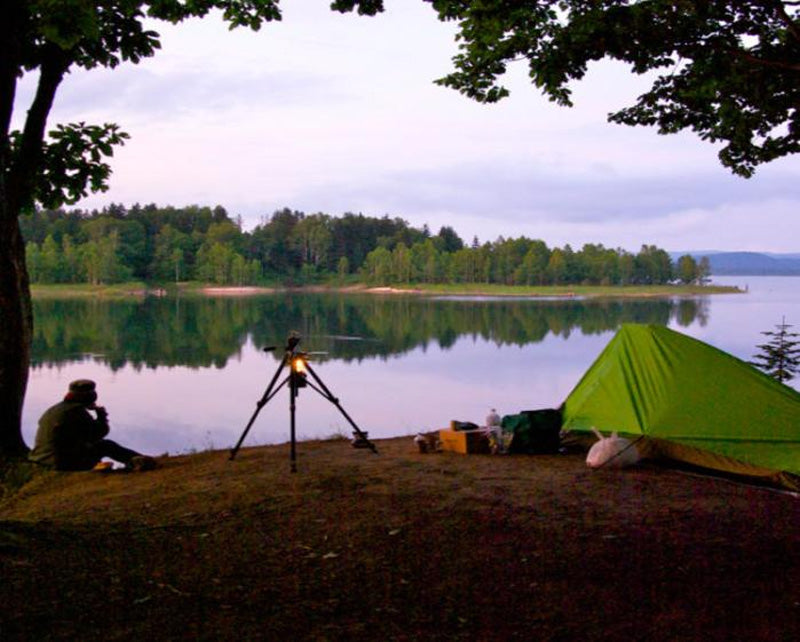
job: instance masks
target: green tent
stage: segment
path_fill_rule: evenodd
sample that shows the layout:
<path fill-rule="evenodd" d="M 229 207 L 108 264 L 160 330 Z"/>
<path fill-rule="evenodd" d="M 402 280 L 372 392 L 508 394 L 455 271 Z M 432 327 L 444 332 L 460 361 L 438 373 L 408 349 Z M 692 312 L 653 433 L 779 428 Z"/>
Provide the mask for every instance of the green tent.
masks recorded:
<path fill-rule="evenodd" d="M 622 327 L 569 395 L 563 406 L 564 431 L 590 431 L 592 427 L 605 432 L 616 431 L 631 438 L 644 437 L 636 443 L 645 456 L 662 456 L 721 471 L 764 478 L 797 489 L 800 485 L 800 393 L 762 373 L 752 366 L 707 344 L 662 326 L 630 324 Z"/>

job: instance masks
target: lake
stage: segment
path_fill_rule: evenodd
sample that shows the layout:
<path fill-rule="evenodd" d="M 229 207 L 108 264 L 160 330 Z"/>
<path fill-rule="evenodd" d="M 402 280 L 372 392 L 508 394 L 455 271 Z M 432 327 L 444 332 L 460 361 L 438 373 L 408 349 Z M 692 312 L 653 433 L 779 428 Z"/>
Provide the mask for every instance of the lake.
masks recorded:
<path fill-rule="evenodd" d="M 672 299 L 558 300 L 382 295 L 281 294 L 238 297 L 149 297 L 142 300 L 35 300 L 35 327 L 30 378 L 23 416 L 23 435 L 32 446 L 38 416 L 63 396 L 71 379 L 90 378 L 98 382 L 99 402 L 108 408 L 113 438 L 140 451 L 154 454 L 230 448 L 236 443 L 277 369 L 289 331 L 299 331 L 315 372 L 361 429 L 376 438 L 408 435 L 447 426 L 452 419 L 481 423 L 492 407 L 502 415 L 524 410 L 559 406 L 623 322 L 664 324 L 747 360 L 782 318 L 800 329 L 800 277 L 717 277 L 715 283 L 745 287 L 748 293 Z M 298 439 L 351 434 L 350 426 L 335 405 L 308 387 L 300 391 L 296 414 Z M 289 393 L 285 387 L 261 409 L 243 446 L 283 443 L 289 439 Z"/>

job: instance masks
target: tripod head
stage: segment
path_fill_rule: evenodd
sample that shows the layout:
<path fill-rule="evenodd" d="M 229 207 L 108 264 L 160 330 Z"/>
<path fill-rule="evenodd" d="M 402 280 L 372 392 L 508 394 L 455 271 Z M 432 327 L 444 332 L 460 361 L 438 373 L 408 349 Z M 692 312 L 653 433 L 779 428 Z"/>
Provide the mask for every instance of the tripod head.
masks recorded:
<path fill-rule="evenodd" d="M 285 349 L 287 353 L 294 354 L 301 341 L 301 337 L 299 333 L 295 331 L 291 331 L 288 336 L 286 345 Z"/>
<path fill-rule="evenodd" d="M 291 331 L 287 338 L 284 348 L 286 362 L 289 363 L 294 360 L 295 357 L 304 357 L 307 353 L 298 351 L 298 347 L 301 342 L 301 335 L 296 331 Z M 277 345 L 271 345 L 263 347 L 263 351 L 268 353 L 277 350 Z"/>

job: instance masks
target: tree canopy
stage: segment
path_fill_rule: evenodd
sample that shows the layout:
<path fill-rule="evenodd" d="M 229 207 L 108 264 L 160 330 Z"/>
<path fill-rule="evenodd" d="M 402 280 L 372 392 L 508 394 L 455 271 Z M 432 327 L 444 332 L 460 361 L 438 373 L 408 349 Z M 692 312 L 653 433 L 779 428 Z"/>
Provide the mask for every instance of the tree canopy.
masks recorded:
<path fill-rule="evenodd" d="M 537 0 L 513 2 L 505 0 L 429 0 L 442 20 L 458 22 L 459 53 L 453 58 L 455 70 L 438 81 L 480 102 L 494 103 L 510 94 L 501 81 L 512 62 L 526 60 L 531 81 L 551 100 L 566 106 L 572 105 L 570 83 L 584 78 L 591 62 L 609 58 L 627 64 L 635 74 L 653 74 L 653 85 L 632 104 L 609 115 L 609 121 L 630 125 L 656 126 L 663 135 L 690 129 L 705 141 L 723 143 L 718 156 L 723 164 L 740 176 L 750 177 L 757 166 L 800 151 L 800 2 L 772 0 Z M 383 11 L 383 0 L 338 0 L 332 5 L 343 12 L 357 7 L 362 14 Z"/>

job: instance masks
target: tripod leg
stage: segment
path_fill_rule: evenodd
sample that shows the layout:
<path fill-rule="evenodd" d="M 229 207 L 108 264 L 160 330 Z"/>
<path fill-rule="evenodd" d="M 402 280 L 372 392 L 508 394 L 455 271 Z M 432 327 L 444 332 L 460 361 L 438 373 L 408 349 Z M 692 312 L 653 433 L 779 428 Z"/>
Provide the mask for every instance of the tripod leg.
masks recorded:
<path fill-rule="evenodd" d="M 273 391 L 276 382 L 282 370 L 287 363 L 285 356 L 274 375 L 261 399 L 257 402 L 256 409 L 250 419 L 234 448 L 231 450 L 229 460 L 233 460 L 236 456 L 242 444 L 253 424 L 256 418 L 263 407 L 286 382 L 285 380 Z"/>
<path fill-rule="evenodd" d="M 322 390 L 321 394 L 337 407 L 341 413 L 354 429 L 356 433 L 369 447 L 375 454 L 379 454 L 373 443 L 369 441 L 366 434 L 360 429 L 340 404 L 338 399 L 332 394 L 308 363 L 306 361 L 305 367 Z"/>
<path fill-rule="evenodd" d="M 296 403 L 296 398 L 298 393 L 296 379 L 293 372 L 289 376 L 290 400 L 290 472 L 295 473 L 297 472 L 296 460 L 296 425 L 295 421 Z"/>

